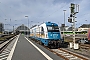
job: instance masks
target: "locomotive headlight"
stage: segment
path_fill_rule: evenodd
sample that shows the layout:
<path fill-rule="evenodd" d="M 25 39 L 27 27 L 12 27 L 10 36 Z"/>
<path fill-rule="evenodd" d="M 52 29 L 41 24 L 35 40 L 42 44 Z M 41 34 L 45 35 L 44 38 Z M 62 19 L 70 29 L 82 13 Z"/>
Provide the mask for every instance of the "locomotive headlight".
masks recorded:
<path fill-rule="evenodd" d="M 53 23 L 52 25 L 54 25 Z"/>
<path fill-rule="evenodd" d="M 47 39 L 47 35 L 46 33 L 46 37 Z"/>
<path fill-rule="evenodd" d="M 49 39 L 48 43 L 51 44 L 51 41 Z"/>

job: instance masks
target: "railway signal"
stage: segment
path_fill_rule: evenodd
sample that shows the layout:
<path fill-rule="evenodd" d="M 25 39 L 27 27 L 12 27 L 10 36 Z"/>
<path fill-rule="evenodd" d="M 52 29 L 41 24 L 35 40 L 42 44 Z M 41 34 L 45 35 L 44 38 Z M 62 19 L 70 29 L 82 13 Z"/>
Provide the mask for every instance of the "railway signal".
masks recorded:
<path fill-rule="evenodd" d="M 76 13 L 78 13 L 79 11 L 79 5 L 77 4 L 71 3 L 70 11 L 71 11 L 69 19 L 68 17 L 68 22 L 73 23 L 73 30 L 72 28 L 73 34 L 73 42 L 74 44 L 73 44 L 75 48 L 76 43 L 75 45 L 75 22 L 76 22 L 75 20 L 76 16 L 75 18 Z M 75 11 L 75 9 L 76 9 L 76 10 Z"/>

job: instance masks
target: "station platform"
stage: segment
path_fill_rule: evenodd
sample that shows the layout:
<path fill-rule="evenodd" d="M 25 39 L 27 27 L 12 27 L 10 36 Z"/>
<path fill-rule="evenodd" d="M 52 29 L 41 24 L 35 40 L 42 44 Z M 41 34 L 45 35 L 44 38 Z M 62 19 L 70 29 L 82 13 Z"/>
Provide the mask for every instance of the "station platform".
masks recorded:
<path fill-rule="evenodd" d="M 12 54 L 11 60 L 64 60 L 55 54 L 51 52 L 42 46 L 38 44 L 33 41 L 32 41 L 29 39 L 25 38 L 25 36 L 24 35 L 20 35 L 17 41 L 16 46 L 13 53 Z"/>

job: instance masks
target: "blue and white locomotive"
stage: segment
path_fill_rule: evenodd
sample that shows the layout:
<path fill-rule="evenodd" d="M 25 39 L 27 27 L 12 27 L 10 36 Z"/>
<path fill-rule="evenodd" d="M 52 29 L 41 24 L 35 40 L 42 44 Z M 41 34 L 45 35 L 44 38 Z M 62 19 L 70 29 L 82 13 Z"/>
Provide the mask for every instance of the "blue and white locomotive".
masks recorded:
<path fill-rule="evenodd" d="M 61 44 L 63 40 L 62 41 L 60 30 L 57 24 L 56 23 L 46 22 L 44 23 L 43 23 L 39 25 L 35 26 L 31 28 L 30 29 L 30 37 L 35 39 L 40 42 L 40 43 L 46 45 L 44 46 L 53 47 L 57 47 Z"/>

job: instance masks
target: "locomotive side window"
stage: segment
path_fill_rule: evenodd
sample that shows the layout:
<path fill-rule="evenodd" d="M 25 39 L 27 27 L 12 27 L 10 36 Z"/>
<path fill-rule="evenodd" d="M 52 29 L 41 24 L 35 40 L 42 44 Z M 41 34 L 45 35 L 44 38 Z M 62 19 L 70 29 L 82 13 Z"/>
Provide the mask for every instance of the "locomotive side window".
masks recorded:
<path fill-rule="evenodd" d="M 52 27 L 50 26 L 47 27 L 48 30 L 52 30 Z"/>

